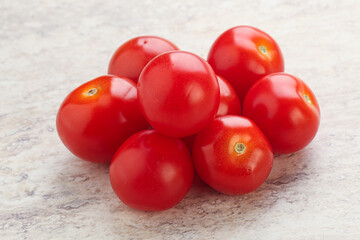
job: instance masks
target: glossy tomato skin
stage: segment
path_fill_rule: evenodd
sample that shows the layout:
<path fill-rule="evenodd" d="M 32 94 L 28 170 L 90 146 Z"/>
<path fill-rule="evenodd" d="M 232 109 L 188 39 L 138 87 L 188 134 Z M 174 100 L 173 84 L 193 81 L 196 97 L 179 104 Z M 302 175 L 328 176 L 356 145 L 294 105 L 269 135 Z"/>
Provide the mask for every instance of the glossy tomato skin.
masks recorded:
<path fill-rule="evenodd" d="M 65 98 L 58 111 L 56 122 L 57 130 L 60 138 L 64 144 L 73 154 L 82 159 L 93 162 L 101 163 L 110 162 L 114 153 L 126 138 L 139 131 L 146 129 L 148 125 L 141 112 L 138 103 L 136 86 L 131 80 L 114 76 L 107 75 L 96 78 L 82 85 L 74 90 Z"/>
<path fill-rule="evenodd" d="M 241 115 L 241 105 L 239 100 L 238 99 L 236 92 L 229 82 L 223 78 L 219 76 L 217 76 L 220 92 L 220 101 L 216 117 L 228 115 Z M 188 136 L 187 136 L 183 138 L 182 139 L 191 151 L 196 135 L 196 134 Z"/>
<path fill-rule="evenodd" d="M 219 36 L 213 44 L 208 55 L 208 61 L 216 73 L 230 82 L 237 92 L 240 102 L 243 103 L 246 93 L 255 82 L 268 74 L 276 72 L 284 72 L 284 60 L 280 48 L 273 38 L 261 30 L 248 26 L 238 26 L 228 30 Z"/>
<path fill-rule="evenodd" d="M 130 137 L 119 149 L 114 156 L 110 166 L 110 180 L 113 188 L 120 200 L 130 207 L 141 210 L 154 211 L 159 211 L 168 209 L 174 206 L 182 200 L 189 190 L 193 181 L 194 172 L 190 154 L 186 146 L 180 139 L 167 137 L 159 133 L 155 130 L 145 130 Z"/>
<path fill-rule="evenodd" d="M 267 178 L 272 168 L 273 162 L 273 155 L 271 147 L 268 141 L 257 126 L 250 120 L 246 118 L 238 116 L 229 116 L 217 117 L 208 127 L 207 127 L 197 134 L 194 144 L 192 153 L 195 167 L 198 174 L 209 186 L 220 192 L 231 195 L 238 195 L 248 193 L 258 188 Z"/>
<path fill-rule="evenodd" d="M 232 86 L 228 81 L 223 78 L 219 76 L 217 76 L 218 81 L 220 90 L 220 101 L 218 110 L 216 116 L 235 115 L 241 115 L 241 105 L 236 92 Z"/>
<path fill-rule="evenodd" d="M 285 73 L 275 73 L 267 76 L 256 83 L 249 91 L 245 99 L 244 105 L 243 114 L 253 120 L 268 138 L 275 153 L 282 154 L 295 152 L 303 148 L 310 143 L 315 136 L 319 126 L 320 120 L 320 111 L 318 103 L 312 91 L 303 81 L 296 77 Z"/>
<path fill-rule="evenodd" d="M 217 112 L 220 100 L 219 85 L 216 76 L 211 67 L 206 61 L 192 53 L 181 51 L 174 51 L 162 54 L 151 60 L 141 73 L 138 84 L 138 93 L 140 106 L 146 118 L 152 127 L 165 135 L 173 137 L 181 137 L 188 136 L 200 131 L 204 127 L 214 118 Z"/>
<path fill-rule="evenodd" d="M 139 77 L 141 72 L 147 63 L 152 59 L 158 55 L 165 52 L 169 51 L 178 50 L 178 47 L 169 41 L 163 38 L 154 36 L 141 36 L 132 39 L 126 42 L 119 47 L 113 55 L 108 68 L 108 73 L 114 75 L 126 77 L 132 80 L 137 83 Z"/>

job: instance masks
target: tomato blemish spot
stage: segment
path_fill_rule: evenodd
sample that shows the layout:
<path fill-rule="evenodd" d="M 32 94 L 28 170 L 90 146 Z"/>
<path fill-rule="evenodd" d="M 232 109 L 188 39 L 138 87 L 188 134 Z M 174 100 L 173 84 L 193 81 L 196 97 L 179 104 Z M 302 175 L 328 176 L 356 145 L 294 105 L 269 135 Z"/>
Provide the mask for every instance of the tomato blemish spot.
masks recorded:
<path fill-rule="evenodd" d="M 312 104 L 310 97 L 308 95 L 304 94 L 304 97 L 306 101 L 310 104 Z"/>
<path fill-rule="evenodd" d="M 246 146 L 242 143 L 236 143 L 234 147 L 234 150 L 239 154 L 243 154 L 245 152 L 246 148 Z"/>
<path fill-rule="evenodd" d="M 89 90 L 88 90 L 87 94 L 88 96 L 92 96 L 97 93 L 97 88 L 93 88 Z"/>
<path fill-rule="evenodd" d="M 261 53 L 266 55 L 268 52 L 266 47 L 262 45 L 260 45 L 259 48 L 259 50 Z"/>

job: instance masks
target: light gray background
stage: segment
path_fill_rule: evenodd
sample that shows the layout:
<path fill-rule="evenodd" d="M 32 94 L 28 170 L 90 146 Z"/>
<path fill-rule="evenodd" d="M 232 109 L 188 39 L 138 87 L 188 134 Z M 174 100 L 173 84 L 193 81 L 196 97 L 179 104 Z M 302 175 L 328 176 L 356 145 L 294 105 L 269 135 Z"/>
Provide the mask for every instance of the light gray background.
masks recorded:
<path fill-rule="evenodd" d="M 360 129 L 359 52 L 360 2 L 355 0 L 287 1 L 224 1 L 103 1 L 98 0 L 78 1 L 50 1 L 0 0 L 0 7 L 0 180 L 0 239 L 215 239 L 360 239 Z M 120 202 L 112 191 L 108 178 L 108 166 L 89 163 L 75 158 L 60 142 L 55 129 L 55 118 L 58 107 L 68 92 L 84 82 L 106 73 L 108 62 L 113 52 L 122 42 L 139 35 L 158 35 L 171 40 L 181 48 L 206 57 L 209 48 L 217 36 L 230 27 L 245 24 L 255 26 L 267 32 L 274 37 L 282 49 L 286 64 L 286 71 L 303 79 L 315 92 L 321 108 L 322 116 L 320 129 L 315 139 L 306 149 L 294 154 L 277 157 L 270 178 L 256 191 L 247 195 L 234 197 L 222 195 L 200 184 L 196 184 L 182 202 L 168 211 L 151 213 L 132 210 Z"/>

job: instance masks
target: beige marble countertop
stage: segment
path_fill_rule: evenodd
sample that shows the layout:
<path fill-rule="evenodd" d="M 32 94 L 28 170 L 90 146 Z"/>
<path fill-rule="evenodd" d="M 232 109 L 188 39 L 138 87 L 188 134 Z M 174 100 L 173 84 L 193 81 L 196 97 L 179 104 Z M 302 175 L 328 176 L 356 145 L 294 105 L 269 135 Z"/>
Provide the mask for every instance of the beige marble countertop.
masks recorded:
<path fill-rule="evenodd" d="M 360 92 L 359 88 L 360 70 L 360 2 L 356 0 L 287 1 L 283 0 L 267 1 L 219 1 L 211 0 L 189 1 L 109 1 L 91 0 L 85 1 L 1 0 L 0 5 L 0 142 L 0 239 L 285 239 L 360 239 Z M 139 35 L 158 35 L 171 40 L 181 48 L 206 57 L 208 49 L 216 37 L 228 28 L 245 24 L 255 26 L 271 34 L 281 46 L 286 61 L 286 71 L 304 79 L 317 95 L 322 114 L 321 125 L 317 136 L 307 148 L 294 154 L 277 157 L 270 177 L 256 192 L 242 196 L 225 196 L 196 183 L 183 201 L 175 207 L 165 212 L 143 212 L 130 209 L 120 202 L 112 191 L 108 177 L 108 166 L 89 163 L 75 158 L 61 143 L 55 130 L 55 116 L 60 103 L 69 91 L 86 81 L 106 73 L 108 62 L 113 52 L 122 42 Z"/>

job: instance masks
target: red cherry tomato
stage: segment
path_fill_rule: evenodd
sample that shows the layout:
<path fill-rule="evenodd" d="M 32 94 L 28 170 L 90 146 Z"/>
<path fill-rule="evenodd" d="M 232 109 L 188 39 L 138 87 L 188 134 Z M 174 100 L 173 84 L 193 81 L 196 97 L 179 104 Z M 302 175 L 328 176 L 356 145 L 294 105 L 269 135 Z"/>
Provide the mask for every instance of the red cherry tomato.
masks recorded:
<path fill-rule="evenodd" d="M 194 174 L 192 162 L 189 151 L 185 145 L 180 139 L 167 137 L 159 133 L 155 130 L 145 130 L 130 137 L 119 149 L 114 156 L 110 166 L 110 180 L 113 188 L 120 200 L 130 207 L 141 210 L 156 211 L 165 210 L 174 206 L 181 201 L 189 190 L 192 184 Z"/>
<path fill-rule="evenodd" d="M 177 46 L 165 39 L 159 37 L 153 36 L 140 36 L 132 39 L 126 42 L 119 47 L 114 54 L 109 64 L 108 73 L 114 75 L 130 78 L 132 80 L 136 83 L 142 70 L 149 61 L 158 55 L 165 52 L 174 50 L 178 50 Z"/>
<path fill-rule="evenodd" d="M 77 88 L 68 95 L 63 102 L 58 112 L 56 121 L 57 129 L 60 138 L 64 144 L 72 153 L 78 157 L 88 161 L 102 163 L 111 161 L 113 155 L 126 138 L 139 131 L 147 128 L 148 124 L 142 115 L 138 105 L 136 87 L 134 83 L 128 79 L 114 76 L 101 76 L 84 84 Z"/>
<path fill-rule="evenodd" d="M 267 34 L 258 29 L 247 26 L 239 26 L 230 29 L 220 35 L 211 47 L 208 57 L 208 61 L 216 73 L 230 82 L 235 89 L 239 97 L 240 102 L 242 103 L 249 88 L 258 80 L 266 75 L 271 73 L 284 71 L 284 61 L 279 47 L 275 41 Z"/>
<path fill-rule="evenodd" d="M 196 134 L 195 134 L 181 138 L 191 152 L 193 145 L 193 144 L 195 140 L 196 136 Z"/>
<path fill-rule="evenodd" d="M 268 138 L 275 153 L 291 153 L 300 150 L 310 143 L 316 134 L 319 126 L 320 118 L 320 110 L 316 99 L 313 93 L 307 85 L 299 79 L 286 73 L 276 73 L 267 76 L 256 83 L 249 91 L 245 99 L 244 105 L 243 114 L 253 120 Z"/>
<path fill-rule="evenodd" d="M 218 110 L 216 116 L 235 115 L 240 115 L 241 113 L 241 105 L 235 90 L 234 89 L 228 81 L 223 78 L 219 76 L 217 76 L 218 81 L 220 90 L 220 102 Z"/>
<path fill-rule="evenodd" d="M 207 127 L 197 134 L 194 144 L 192 153 L 195 167 L 198 174 L 209 186 L 220 192 L 233 195 L 244 194 L 253 191 L 261 185 L 267 178 L 272 168 L 273 160 L 273 154 L 269 142 L 257 126 L 250 120 L 246 118 L 238 116 L 225 116 L 217 118 Z"/>
<path fill-rule="evenodd" d="M 210 123 L 215 116 L 218 109 L 220 96 L 218 82 L 215 74 L 207 62 L 194 54 L 182 51 L 174 51 L 162 54 L 156 57 L 144 68 L 139 79 L 138 86 L 138 93 L 140 105 L 145 117 L 149 122 L 153 128 L 168 136 L 175 137 L 181 137 L 191 135 L 199 131 L 209 123 Z"/>
<path fill-rule="evenodd" d="M 216 117 L 228 115 L 240 115 L 241 113 L 241 105 L 239 101 L 236 93 L 234 89 L 230 84 L 230 83 L 223 78 L 219 76 L 217 76 L 220 92 L 220 102 Z M 191 151 L 196 135 L 197 134 L 193 135 L 187 136 L 183 138 L 182 139 Z"/>

